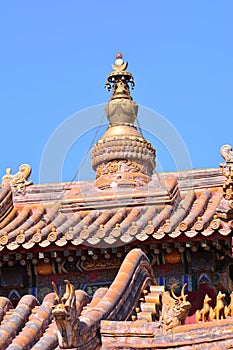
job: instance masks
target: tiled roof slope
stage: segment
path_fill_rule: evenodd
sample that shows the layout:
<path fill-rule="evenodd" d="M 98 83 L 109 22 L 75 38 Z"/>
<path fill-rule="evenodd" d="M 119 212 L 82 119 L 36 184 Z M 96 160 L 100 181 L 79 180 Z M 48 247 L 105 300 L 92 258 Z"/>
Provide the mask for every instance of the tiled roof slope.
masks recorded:
<path fill-rule="evenodd" d="M 6 349 L 10 350 L 23 349 L 31 349 L 32 347 L 41 337 L 46 339 L 47 345 L 46 349 L 54 349 L 57 344 L 57 336 L 53 329 L 46 329 L 52 320 L 52 307 L 54 304 L 54 299 L 55 295 L 52 293 L 46 296 L 41 306 L 36 298 L 30 295 L 23 296 L 14 310 L 8 299 L 1 297 L 0 302 L 2 310 L 2 317 L 0 327 L 0 349 L 2 350 Z M 48 344 L 54 344 L 53 348 Z M 47 338 L 49 333 L 49 341 Z"/>
<path fill-rule="evenodd" d="M 232 209 L 227 201 L 223 197 L 222 186 L 224 182 L 220 169 L 203 169 L 173 173 L 155 174 L 149 185 L 139 188 L 120 187 L 112 190 L 100 190 L 94 187 L 93 181 L 44 185 L 33 185 L 27 188 L 26 194 L 12 195 L 10 188 L 3 189 L 0 195 L 0 251 L 14 251 L 21 248 L 29 250 L 35 247 L 47 247 L 53 244 L 59 247 L 70 245 L 75 246 L 99 247 L 120 246 L 135 241 L 144 241 L 150 238 L 159 241 L 164 238 L 174 239 L 181 238 L 194 238 L 201 235 L 207 237 L 216 232 L 224 237 L 232 231 Z"/>

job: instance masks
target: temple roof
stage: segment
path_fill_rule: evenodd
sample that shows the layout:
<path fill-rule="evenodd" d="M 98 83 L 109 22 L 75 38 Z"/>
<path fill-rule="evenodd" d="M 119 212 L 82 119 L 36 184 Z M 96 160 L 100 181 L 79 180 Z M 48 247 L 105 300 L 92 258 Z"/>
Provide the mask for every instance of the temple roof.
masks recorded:
<path fill-rule="evenodd" d="M 22 164 L 15 175 L 11 175 L 11 168 L 6 168 L 6 173 L 2 178 L 2 190 L 0 196 L 0 255 L 10 252 L 36 251 L 63 248 L 71 249 L 92 247 L 97 248 L 119 247 L 127 244 L 167 242 L 207 239 L 211 236 L 224 238 L 232 232 L 233 206 L 233 152 L 231 146 L 225 144 L 221 149 L 221 153 L 226 162 L 220 165 L 221 169 L 205 169 L 168 173 L 153 173 L 155 165 L 155 149 L 143 136 L 140 129 L 133 125 L 137 119 L 138 105 L 133 100 L 129 89 L 134 87 L 133 75 L 127 69 L 128 63 L 123 61 L 121 53 L 117 53 L 115 65 L 112 65 L 113 72 L 108 75 L 106 86 L 113 93 L 105 108 L 109 123 L 108 129 L 92 148 L 92 166 L 96 171 L 96 180 L 90 181 L 36 185 L 30 180 L 31 168 L 28 164 Z"/>
<path fill-rule="evenodd" d="M 0 349 L 15 350 L 58 350 L 58 341 L 61 349 L 97 349 L 101 343 L 101 330 L 107 344 L 115 324 L 105 323 L 101 324 L 101 320 L 117 322 L 136 319 L 144 322 L 149 318 L 153 323 L 160 304 L 161 286 L 153 286 L 155 279 L 149 260 L 141 250 L 131 248 L 149 245 L 154 254 L 160 254 L 162 245 L 169 255 L 163 259 L 169 263 L 180 260 L 185 248 L 198 249 L 198 244 L 205 250 L 215 247 L 219 260 L 230 254 L 233 223 L 233 152 L 229 145 L 222 146 L 221 153 L 227 162 L 219 166 L 223 169 L 203 169 L 153 174 L 155 163 L 155 150 L 134 125 L 138 107 L 130 95 L 129 85 L 134 86 L 133 75 L 126 70 L 128 64 L 122 60 L 122 55 L 118 53 L 115 65 L 107 80 L 107 88 L 114 90 L 106 109 L 110 127 L 92 149 L 92 165 L 96 172 L 96 179 L 92 181 L 64 182 L 53 184 L 34 184 L 28 179 L 31 174 L 31 167 L 27 164 L 21 164 L 18 174 L 12 175 L 10 167 L 6 169 L 6 173 L 3 177 L 0 195 L 0 267 L 5 264 L 14 269 L 14 263 L 19 260 L 22 266 L 36 265 L 39 259 L 44 259 L 37 272 L 42 272 L 49 259 L 44 253 L 61 261 L 56 252 L 62 252 L 73 261 L 73 253 L 85 261 L 86 256 L 80 251 L 85 248 L 93 261 L 98 259 L 98 254 L 94 254 L 94 249 L 103 249 L 105 259 L 109 259 L 109 265 L 114 268 L 113 262 L 106 248 L 112 248 L 112 253 L 119 252 L 121 258 L 123 254 L 115 249 L 124 246 L 130 251 L 110 287 L 97 289 L 92 299 L 82 290 L 74 291 L 74 286 L 66 279 L 66 292 L 60 297 L 57 286 L 52 282 L 55 293 L 47 294 L 41 305 L 33 295 L 23 296 L 15 308 L 10 300 L 0 296 Z M 140 322 L 132 325 L 134 336 L 140 328 L 144 338 L 151 340 L 150 327 L 144 327 Z M 184 293 L 172 305 L 172 311 L 178 300 L 187 303 Z M 124 333 L 130 334 L 129 329 L 119 328 Z M 45 275 L 49 274 L 53 267 L 49 265 Z M 178 255 L 168 245 L 179 249 Z M 151 305 L 150 297 L 159 301 Z M 105 267 L 100 261 L 100 270 Z M 146 298 L 141 303 L 143 292 Z M 156 342 L 157 333 L 152 333 Z M 220 249 L 223 254 L 218 256 Z M 148 292 L 150 298 L 146 301 Z M 31 260 L 28 265 L 26 259 Z"/>
<path fill-rule="evenodd" d="M 196 239 L 207 238 L 216 233 L 224 237 L 231 233 L 232 227 L 232 211 L 227 200 L 223 196 L 222 188 L 224 181 L 220 169 L 205 169 L 171 173 L 154 174 L 149 185 L 138 188 L 120 187 L 106 191 L 96 188 L 93 181 L 28 186 L 25 194 L 13 194 L 9 186 L 2 190 L 0 200 L 0 213 L 1 217 L 0 226 L 0 252 L 23 250 L 29 250 L 41 247 L 43 248 L 55 246 L 60 247 L 93 247 L 100 248 L 115 247 L 135 242 L 152 242 Z"/>

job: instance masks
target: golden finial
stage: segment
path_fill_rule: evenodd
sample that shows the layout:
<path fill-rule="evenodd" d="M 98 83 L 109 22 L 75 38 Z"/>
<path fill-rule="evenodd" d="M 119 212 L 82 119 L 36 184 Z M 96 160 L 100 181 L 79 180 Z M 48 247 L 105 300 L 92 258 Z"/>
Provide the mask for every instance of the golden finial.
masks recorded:
<path fill-rule="evenodd" d="M 112 71 L 108 76 L 105 86 L 109 91 L 113 88 L 113 94 L 112 99 L 117 98 L 126 98 L 130 99 L 129 86 L 130 83 L 132 90 L 135 86 L 134 79 L 131 72 L 126 71 L 128 64 L 128 62 L 123 62 L 123 57 L 121 52 L 116 53 L 116 59 L 115 64 L 116 65 L 112 64 L 113 73 Z"/>
<path fill-rule="evenodd" d="M 126 70 L 128 65 L 128 62 L 124 62 L 122 58 L 123 58 L 122 54 L 123 53 L 119 52 L 116 54 L 116 58 L 115 65 L 111 65 L 113 70 L 119 72 L 121 72 Z"/>

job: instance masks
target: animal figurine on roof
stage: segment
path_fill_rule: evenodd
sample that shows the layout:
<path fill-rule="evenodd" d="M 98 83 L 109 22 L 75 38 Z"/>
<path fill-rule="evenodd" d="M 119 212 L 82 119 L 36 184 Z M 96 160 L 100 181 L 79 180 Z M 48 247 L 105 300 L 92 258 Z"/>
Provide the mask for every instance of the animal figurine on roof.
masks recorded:
<path fill-rule="evenodd" d="M 231 292 L 230 297 L 230 303 L 229 305 L 224 307 L 224 312 L 225 318 L 232 317 L 233 317 L 233 292 Z"/>
<path fill-rule="evenodd" d="M 58 304 L 54 306 L 53 313 L 58 329 L 58 337 L 63 340 L 64 347 L 71 347 L 75 341 L 77 332 L 79 325 L 79 320 L 77 316 L 76 303 L 76 299 L 74 287 L 68 280 L 65 280 L 66 285 L 66 289 L 65 293 L 62 298 L 60 298 L 58 290 L 55 283 L 53 281 L 52 284 L 56 296 L 54 301 Z"/>
<path fill-rule="evenodd" d="M 186 284 L 184 284 L 181 291 L 181 295 L 177 297 L 174 291 L 175 285 L 172 285 L 171 290 L 171 294 L 170 296 L 170 292 L 164 292 L 162 298 L 162 310 L 160 318 L 160 322 L 161 326 L 168 330 L 180 325 L 184 324 L 186 318 L 189 312 L 191 305 L 189 301 L 187 301 L 187 294 L 184 294 Z"/>
<path fill-rule="evenodd" d="M 209 320 L 209 316 L 211 307 L 210 308 L 210 303 L 212 299 L 206 293 L 203 303 L 203 308 L 201 310 L 197 310 L 196 313 L 196 321 L 197 323 L 201 322 L 205 322 Z"/>
<path fill-rule="evenodd" d="M 224 319 L 225 318 L 224 311 L 224 307 L 225 307 L 224 303 L 224 299 L 226 295 L 220 291 L 219 291 L 217 296 L 215 310 L 216 316 L 216 320 Z"/>

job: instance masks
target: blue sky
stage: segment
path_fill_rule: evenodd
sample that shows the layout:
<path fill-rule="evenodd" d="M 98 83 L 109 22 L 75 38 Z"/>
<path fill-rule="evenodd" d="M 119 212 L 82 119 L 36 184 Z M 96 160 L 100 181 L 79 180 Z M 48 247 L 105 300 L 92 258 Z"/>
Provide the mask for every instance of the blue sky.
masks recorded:
<path fill-rule="evenodd" d="M 232 134 L 233 99 L 233 1 L 197 0 L 184 1 L 178 0 L 126 1 L 122 2 L 108 1 L 67 1 L 51 0 L 29 1 L 3 0 L 0 5 L 1 79 L 0 83 L 1 99 L 1 177 L 5 172 L 5 167 L 12 167 L 14 174 L 21 163 L 29 163 L 33 169 L 32 178 L 34 182 L 69 181 L 73 178 L 96 132 L 96 128 L 103 114 L 103 105 L 110 97 L 104 86 L 107 75 L 110 71 L 117 51 L 122 51 L 125 60 L 129 61 L 129 69 L 134 75 L 136 86 L 132 95 L 139 104 L 154 112 L 154 116 L 159 115 L 172 133 L 168 135 L 165 129 L 159 133 L 159 121 L 143 107 L 143 113 L 139 113 L 139 120 L 143 130 L 150 128 L 150 133 L 144 130 L 144 135 L 150 139 L 157 150 L 158 170 L 172 171 L 183 167 L 174 158 L 174 150 L 181 158 L 190 155 L 191 161 L 183 166 L 196 168 L 217 167 L 222 160 L 219 154 L 219 148 L 226 143 L 233 145 Z M 49 142 L 55 135 L 59 137 L 47 161 L 48 173 L 44 172 L 40 178 L 41 164 L 46 157 Z M 90 155 L 86 160 L 78 179 L 91 179 L 95 175 L 90 171 Z M 75 121 L 71 123 L 71 130 L 65 128 L 72 115 L 76 115 Z M 53 163 L 59 158 L 62 165 L 59 172 Z M 177 133 L 186 150 L 179 148 L 176 137 Z M 106 127 L 101 127 L 98 138 Z M 144 127 L 144 118 L 150 121 Z M 174 143 L 167 141 L 174 138 Z"/>

